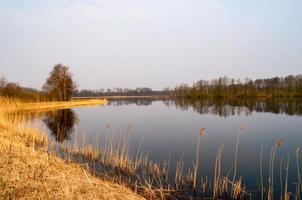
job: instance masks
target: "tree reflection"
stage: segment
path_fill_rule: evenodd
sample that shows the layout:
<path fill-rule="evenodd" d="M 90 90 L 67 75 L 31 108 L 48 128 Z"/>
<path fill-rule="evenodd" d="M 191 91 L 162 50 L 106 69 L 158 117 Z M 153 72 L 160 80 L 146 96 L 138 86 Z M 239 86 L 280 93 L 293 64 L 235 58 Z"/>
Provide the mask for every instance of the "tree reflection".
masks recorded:
<path fill-rule="evenodd" d="M 141 98 L 134 99 L 128 98 L 130 99 L 118 99 L 110 100 L 108 104 L 109 105 L 117 106 L 121 106 L 135 104 L 138 106 L 147 106 L 151 105 L 154 100 Z"/>
<path fill-rule="evenodd" d="M 46 113 L 46 114 L 43 120 L 44 122 L 47 126 L 58 142 L 64 142 L 62 141 L 67 140 L 70 138 L 70 134 L 73 132 L 74 126 L 78 121 L 78 119 L 75 113 L 70 109 L 65 109 L 63 110 L 58 110 Z"/>
<path fill-rule="evenodd" d="M 209 99 L 191 100 L 185 99 L 181 99 L 173 101 L 169 101 L 163 102 L 169 106 L 173 105 L 177 108 L 183 110 L 188 110 L 189 108 L 193 108 L 193 110 L 201 114 L 211 114 L 218 115 L 222 117 L 226 117 L 234 115 L 238 115 L 242 114 L 249 115 L 253 112 L 267 112 L 271 113 L 280 114 L 284 113 L 288 115 L 302 115 L 302 98 L 275 98 L 261 99 L 251 98 L 233 99 L 207 98 Z"/>

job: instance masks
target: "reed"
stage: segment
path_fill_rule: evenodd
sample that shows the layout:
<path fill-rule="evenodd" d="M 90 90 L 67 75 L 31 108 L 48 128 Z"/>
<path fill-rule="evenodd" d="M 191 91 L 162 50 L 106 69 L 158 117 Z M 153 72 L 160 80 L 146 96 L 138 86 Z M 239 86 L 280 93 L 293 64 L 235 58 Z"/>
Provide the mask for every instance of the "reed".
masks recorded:
<path fill-rule="evenodd" d="M 183 163 L 182 159 L 183 161 L 184 151 L 181 156 L 179 161 L 176 162 L 175 175 L 174 179 L 175 185 L 176 190 L 179 190 L 179 185 L 183 184 L 182 179 L 183 181 L 183 177 L 184 161 Z"/>
<path fill-rule="evenodd" d="M 263 145 L 261 145 L 260 160 L 260 186 L 261 196 L 261 200 L 263 200 L 264 196 L 264 191 L 263 176 Z"/>
<path fill-rule="evenodd" d="M 207 191 L 210 187 L 208 180 L 208 179 L 207 175 L 206 177 L 201 177 L 201 191 L 204 193 L 208 192 Z"/>
<path fill-rule="evenodd" d="M 193 175 L 193 181 L 194 195 L 196 190 L 197 184 L 197 179 L 199 164 L 199 160 L 200 146 L 199 148 L 200 144 L 200 139 L 205 133 L 205 128 L 200 128 L 200 129 L 197 140 L 196 145 L 196 154 L 195 163 L 193 165 L 194 170 Z"/>
<path fill-rule="evenodd" d="M 245 187 L 241 184 L 243 184 L 242 181 L 242 177 L 240 177 L 238 181 L 233 182 L 230 180 L 226 178 L 228 177 L 224 177 L 225 182 L 230 184 L 231 186 L 232 184 L 232 199 L 244 199 L 244 195 L 246 195 L 250 196 L 251 199 L 251 193 L 250 195 L 247 191 L 246 193 Z"/>
<path fill-rule="evenodd" d="M 279 182 L 280 186 L 280 194 L 281 192 L 280 196 L 282 199 L 283 194 L 283 171 L 282 173 L 283 169 L 283 158 L 281 158 L 280 162 L 279 177 L 280 181 L 279 179 L 280 183 Z"/>
<path fill-rule="evenodd" d="M 112 136 L 113 132 L 108 129 L 105 146 L 100 148 L 99 154 L 97 162 L 101 162 L 105 165 L 112 166 L 115 170 L 115 174 L 117 169 L 127 172 L 127 176 L 136 176 L 143 170 L 142 176 L 139 176 L 134 185 L 135 190 L 146 188 L 148 196 L 152 187 L 153 191 L 162 191 L 156 193 L 156 197 L 168 196 L 169 191 L 173 193 L 173 191 L 181 191 L 183 183 L 194 186 L 194 181 L 196 180 L 195 165 L 184 174 L 183 171 L 184 167 L 183 154 L 181 155 L 180 160 L 176 162 L 176 166 L 174 179 L 175 185 L 175 189 L 170 187 L 167 183 L 167 177 L 170 161 L 165 160 L 162 164 L 155 163 L 149 160 L 147 154 L 142 153 L 135 156 L 131 156 L 128 143 L 130 139 L 128 131 L 121 137 Z M 227 197 L 233 199 L 239 199 L 252 198 L 251 194 L 247 191 L 243 181 L 242 176 L 237 180 L 234 181 L 226 176 L 222 175 L 222 167 L 221 162 L 223 149 L 226 141 L 218 147 L 215 161 L 214 178 L 213 182 L 207 177 L 201 177 L 201 185 L 200 189 L 204 195 L 209 191 L 212 191 L 212 195 L 208 198 L 222 198 Z M 268 194 L 267 198 L 278 198 L 273 193 L 273 184 L 274 180 L 271 178 L 275 176 L 274 170 L 275 156 L 278 148 L 284 144 L 284 140 L 278 139 L 271 149 L 270 157 Z M 291 196 L 288 190 L 288 171 L 289 159 L 288 161 L 285 181 L 283 186 L 282 171 L 283 161 L 280 162 L 280 185 L 280 189 L 285 192 L 281 193 L 280 198 L 287 199 Z M 263 146 L 262 144 L 260 154 L 260 186 L 261 198 L 264 199 L 264 190 L 265 192 L 263 173 Z M 199 157 L 198 152 L 195 163 L 199 163 L 198 159 Z M 299 158 L 298 153 L 296 158 Z M 297 180 L 300 180 L 299 175 Z M 198 141 L 197 146 L 199 150 Z M 238 137 L 237 140 L 239 144 Z"/>
<path fill-rule="evenodd" d="M 286 171 L 285 180 L 284 195 L 283 200 L 289 200 L 290 198 L 290 192 L 288 190 L 288 181 L 289 165 L 289 159 L 290 161 L 289 155 L 287 159 L 287 164 L 285 169 Z"/>
<path fill-rule="evenodd" d="M 237 171 L 237 162 L 238 148 L 240 136 L 240 133 L 238 133 L 236 143 L 235 149 L 234 164 L 234 170 L 232 182 L 234 183 L 236 179 Z"/>
<path fill-rule="evenodd" d="M 301 199 L 300 198 L 301 182 L 300 167 L 299 163 L 300 161 L 300 151 L 299 147 L 297 147 L 296 152 L 296 160 L 297 176 L 297 183 L 295 196 L 295 200 Z"/>
<path fill-rule="evenodd" d="M 76 163 L 76 157 L 81 158 L 85 158 L 85 160 L 99 164 L 105 168 L 103 172 L 108 177 L 116 181 L 120 181 L 137 191 L 139 187 L 140 194 L 146 197 L 150 197 L 151 193 L 150 188 L 153 188 L 153 198 L 160 198 L 167 195 L 167 191 L 171 191 L 170 186 L 167 182 L 169 174 L 170 160 L 164 160 L 162 164 L 155 163 L 149 160 L 147 155 L 143 153 L 139 154 L 137 153 L 135 157 L 130 153 L 129 142 L 131 133 L 130 132 L 130 127 L 128 127 L 127 131 L 119 136 L 118 137 L 114 134 L 110 125 L 108 125 L 106 132 L 106 141 L 97 148 L 88 143 L 85 134 L 82 140 L 81 146 L 74 147 L 75 144 L 65 144 L 64 148 L 60 145 L 61 152 L 65 152 L 66 155 L 73 155 Z M 79 140 L 79 138 L 74 138 L 75 140 Z"/>
<path fill-rule="evenodd" d="M 49 143 L 45 134 L 39 124 L 34 120 L 30 123 L 26 122 L 28 118 L 20 114 L 13 115 L 11 114 L 22 102 L 16 100 L 0 98 L 0 172 L 1 176 L 0 181 L 1 186 L 0 199 L 121 199 L 127 199 L 131 200 L 143 198 L 135 194 L 125 186 L 116 184 L 111 181 L 98 178 L 93 175 L 81 166 L 73 164 L 68 164 L 48 151 Z"/>
<path fill-rule="evenodd" d="M 274 198 L 274 169 L 275 157 L 277 148 L 282 146 L 284 143 L 284 139 L 278 139 L 275 143 L 274 147 L 271 148 L 270 160 L 269 169 L 269 182 L 268 195 L 267 199 L 270 200 Z"/>
<path fill-rule="evenodd" d="M 220 185 L 221 181 L 221 159 L 223 148 L 225 143 L 222 144 L 222 145 L 218 147 L 218 150 L 216 155 L 215 164 L 214 176 L 213 189 L 213 198 L 216 198 L 220 196 L 218 195 L 221 195 Z"/>

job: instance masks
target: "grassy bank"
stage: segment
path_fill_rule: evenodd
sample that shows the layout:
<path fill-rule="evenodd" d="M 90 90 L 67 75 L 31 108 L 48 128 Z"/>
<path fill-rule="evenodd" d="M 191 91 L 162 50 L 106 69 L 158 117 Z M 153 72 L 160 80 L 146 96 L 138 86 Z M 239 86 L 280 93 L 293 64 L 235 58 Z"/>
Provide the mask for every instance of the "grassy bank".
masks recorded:
<path fill-rule="evenodd" d="M 75 164 L 67 163 L 47 151 L 48 143 L 47 138 L 38 125 L 32 126 L 21 125 L 23 120 L 19 115 L 17 119 L 12 119 L 12 116 L 7 114 L 10 112 L 19 111 L 36 111 L 52 109 L 67 108 L 82 106 L 106 104 L 106 100 L 94 100 L 65 102 L 37 103 L 24 103 L 14 100 L 1 98 L 0 101 L 0 199 L 19 199 L 23 198 L 28 199 L 118 199 L 143 199 L 126 187 L 107 180 L 103 180 L 92 175 L 86 167 L 80 166 Z"/>
<path fill-rule="evenodd" d="M 16 112 L 17 111 L 44 111 L 58 109 L 65 109 L 77 107 L 88 106 L 92 106 L 105 105 L 109 102 L 105 99 L 97 99 L 77 100 L 57 102 L 56 101 L 52 102 L 36 102 L 32 103 L 24 102 L 17 100 L 14 99 L 0 98 L 0 104 L 1 106 L 0 111 L 4 112 L 8 112 L 12 111 Z"/>

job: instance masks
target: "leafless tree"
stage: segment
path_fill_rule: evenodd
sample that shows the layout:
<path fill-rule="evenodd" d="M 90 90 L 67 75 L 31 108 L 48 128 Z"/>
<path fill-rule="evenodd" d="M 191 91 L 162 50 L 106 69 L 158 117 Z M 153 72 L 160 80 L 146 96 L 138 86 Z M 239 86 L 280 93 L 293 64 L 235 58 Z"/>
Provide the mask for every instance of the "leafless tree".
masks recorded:
<path fill-rule="evenodd" d="M 72 77 L 72 75 L 70 71 L 69 72 L 69 67 L 65 66 L 61 64 L 56 64 L 58 65 L 55 65 L 48 78 L 42 88 L 51 99 L 61 101 L 66 101 L 70 100 L 72 95 L 76 89 L 76 85 Z"/>

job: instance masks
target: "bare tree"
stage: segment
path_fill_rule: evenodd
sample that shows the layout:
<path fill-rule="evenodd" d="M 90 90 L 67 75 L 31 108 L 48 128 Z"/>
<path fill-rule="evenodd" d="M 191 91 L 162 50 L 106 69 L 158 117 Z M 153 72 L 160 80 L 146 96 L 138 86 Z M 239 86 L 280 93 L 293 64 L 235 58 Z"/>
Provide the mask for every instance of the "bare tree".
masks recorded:
<path fill-rule="evenodd" d="M 66 101 L 70 100 L 72 95 L 76 89 L 76 85 L 72 77 L 72 75 L 69 71 L 69 67 L 65 66 L 61 64 L 56 64 L 58 65 L 55 65 L 48 78 L 42 88 L 51 99 L 56 100 L 62 101 Z"/>

